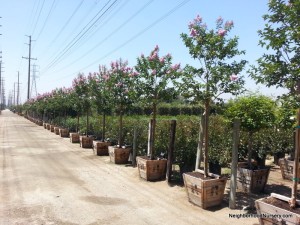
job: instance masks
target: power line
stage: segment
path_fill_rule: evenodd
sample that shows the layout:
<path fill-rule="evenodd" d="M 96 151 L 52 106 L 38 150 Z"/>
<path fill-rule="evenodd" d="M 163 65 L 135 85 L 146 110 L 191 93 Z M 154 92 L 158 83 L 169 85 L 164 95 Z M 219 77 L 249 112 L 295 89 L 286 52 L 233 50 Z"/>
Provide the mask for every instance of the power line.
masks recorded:
<path fill-rule="evenodd" d="M 51 7 L 45 20 L 43 24 L 42 28 L 37 36 L 36 40 L 38 40 L 45 27 L 52 12 L 54 8 L 54 6 L 56 2 L 56 0 L 53 0 Z"/>
<path fill-rule="evenodd" d="M 79 32 L 76 36 L 58 55 L 51 63 L 49 63 L 45 70 L 47 71 L 49 69 L 66 54 L 81 38 L 96 24 L 111 7 L 119 0 L 114 0 L 114 2 L 99 16 L 98 16 L 104 9 L 112 0 L 109 0 L 105 6 L 101 8 L 101 9 L 87 25 Z"/>
<path fill-rule="evenodd" d="M 115 29 L 103 39 L 94 46 L 87 51 L 80 57 L 75 60 L 66 66 L 62 68 L 55 72 L 58 72 L 64 69 L 69 67 L 77 62 L 90 53 L 94 51 L 107 40 L 116 33 L 120 31 L 121 29 L 122 28 L 132 20 L 146 8 L 155 0 L 150 0 L 140 8 L 130 17 L 128 19 Z"/>
<path fill-rule="evenodd" d="M 57 39 L 65 29 L 66 27 L 70 22 L 75 15 L 82 5 L 82 3 L 85 1 L 83 0 L 79 3 L 79 4 L 75 9 L 69 18 L 66 22 L 62 27 L 55 37 L 48 46 L 47 48 L 48 50 Z"/>
<path fill-rule="evenodd" d="M 33 34 L 34 34 L 37 24 L 39 21 L 40 16 L 44 6 L 45 0 L 43 0 L 43 1 L 42 5 L 38 14 L 38 16 L 35 23 L 32 33 Z"/>
<path fill-rule="evenodd" d="M 87 68 L 104 59 L 110 55 L 117 51 L 128 44 L 153 27 L 163 20 L 165 19 L 180 8 L 192 0 L 184 0 L 179 4 L 177 5 L 165 14 L 159 18 L 142 30 L 120 45 L 100 58 L 99 58 L 86 66 L 78 70 L 81 71 Z M 61 80 L 65 78 L 68 77 L 75 75 L 73 73 L 58 79 Z"/>
<path fill-rule="evenodd" d="M 128 1 L 124 1 L 124 3 L 108 18 L 104 21 L 102 21 L 98 26 L 97 24 L 97 29 L 93 31 L 91 31 L 85 35 L 82 39 L 78 40 L 79 41 L 75 43 L 72 49 L 65 54 L 63 59 L 60 60 L 60 62 L 64 60 L 65 59 L 76 50 L 78 50 L 77 46 L 81 46 L 88 40 L 93 36 L 94 36 L 97 31 L 107 24 L 108 24 L 109 20 L 113 18 L 113 14 L 114 15 L 120 11 L 127 3 L 128 5 Z M 105 15 L 108 16 L 112 13 L 112 9 Z M 116 7 L 118 3 L 112 7 Z"/>

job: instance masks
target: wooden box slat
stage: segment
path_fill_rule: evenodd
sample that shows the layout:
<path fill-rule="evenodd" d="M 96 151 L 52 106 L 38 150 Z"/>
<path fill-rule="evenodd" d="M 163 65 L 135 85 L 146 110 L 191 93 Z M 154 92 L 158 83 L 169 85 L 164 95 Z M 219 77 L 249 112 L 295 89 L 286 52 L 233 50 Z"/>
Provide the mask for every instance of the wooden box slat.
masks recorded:
<path fill-rule="evenodd" d="M 165 179 L 166 178 L 166 174 L 167 160 L 165 159 L 155 160 L 151 160 L 147 158 L 143 157 L 137 157 L 137 164 L 140 177 L 148 181 L 152 181 Z"/>
<path fill-rule="evenodd" d="M 57 135 L 59 135 L 59 129 L 61 128 L 57 127 L 54 127 L 54 133 Z"/>
<path fill-rule="evenodd" d="M 69 130 L 68 129 L 60 128 L 59 131 L 59 135 L 62 137 L 69 137 Z"/>
<path fill-rule="evenodd" d="M 237 188 L 242 191 L 249 193 L 255 193 L 262 192 L 267 182 L 270 170 L 270 168 L 261 169 L 257 170 L 252 170 L 240 167 L 238 167 L 237 170 Z"/>
<path fill-rule="evenodd" d="M 281 170 L 282 178 L 285 179 L 292 181 L 294 176 L 293 177 L 293 173 L 294 161 L 287 160 L 286 158 L 282 158 L 280 159 L 279 160 L 279 165 Z M 298 168 L 298 178 L 300 178 L 300 166 Z M 300 179 L 299 179 L 298 183 L 300 183 Z"/>
<path fill-rule="evenodd" d="M 53 132 L 54 132 L 54 125 L 50 125 L 50 131 Z"/>
<path fill-rule="evenodd" d="M 223 200 L 224 192 L 227 180 L 226 178 L 214 178 L 206 180 L 200 178 L 192 175 L 198 175 L 196 174 L 200 172 L 193 172 L 189 173 L 185 173 L 183 174 L 184 182 L 189 201 L 198 206 L 205 209 L 214 206 L 220 205 Z"/>
<path fill-rule="evenodd" d="M 293 225 L 300 224 L 300 215 L 289 211 L 270 204 L 263 201 L 267 198 L 263 198 L 255 201 L 255 205 L 257 210 L 257 214 L 260 215 L 267 215 L 267 214 L 271 215 L 275 215 L 276 217 L 271 218 L 261 217 L 258 218 L 260 225 L 283 225 L 281 224 L 289 225 Z M 290 217 L 286 217 L 286 215 L 293 215 Z M 281 215 L 281 218 L 279 218 L 279 215 Z M 269 198 L 273 198 L 271 197 L 266 197 Z"/>
<path fill-rule="evenodd" d="M 91 137 L 84 136 L 80 136 L 80 147 L 85 148 L 92 148 L 93 144 L 93 138 Z"/>
<path fill-rule="evenodd" d="M 131 150 L 130 148 L 119 148 L 115 146 L 109 146 L 108 149 L 109 154 L 110 158 L 110 161 L 116 164 L 124 164 L 128 163 L 128 160 Z"/>
<path fill-rule="evenodd" d="M 49 130 L 50 130 L 50 126 L 52 126 L 48 123 L 47 122 L 46 129 Z"/>
<path fill-rule="evenodd" d="M 110 142 L 94 141 L 93 142 L 93 148 L 94 154 L 100 156 L 109 155 L 108 152 L 108 146 L 112 145 L 111 144 Z"/>
<path fill-rule="evenodd" d="M 70 142 L 73 143 L 79 143 L 80 142 L 79 138 L 79 134 L 77 133 L 70 133 Z"/>

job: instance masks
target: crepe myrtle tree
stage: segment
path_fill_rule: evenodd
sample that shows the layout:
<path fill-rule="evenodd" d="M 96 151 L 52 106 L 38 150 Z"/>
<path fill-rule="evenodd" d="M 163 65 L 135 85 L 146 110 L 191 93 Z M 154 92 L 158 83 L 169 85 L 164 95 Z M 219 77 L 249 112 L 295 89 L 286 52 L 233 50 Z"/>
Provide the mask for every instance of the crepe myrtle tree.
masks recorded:
<path fill-rule="evenodd" d="M 108 85 L 108 90 L 111 95 L 111 99 L 110 97 L 111 102 L 114 106 L 115 110 L 119 116 L 119 124 L 118 143 L 118 147 L 122 147 L 124 143 L 123 136 L 123 117 L 124 113 L 128 107 L 130 107 L 133 102 L 133 97 L 135 92 L 134 87 L 134 83 L 135 75 L 132 68 L 128 66 L 128 62 L 120 59 L 113 62 L 111 62 L 109 72 L 103 75 Z"/>
<path fill-rule="evenodd" d="M 144 56 L 144 54 L 137 58 L 137 64 L 135 67 L 136 72 L 138 75 L 136 81 L 136 90 L 138 94 L 139 102 L 145 105 L 150 105 L 152 109 L 152 119 L 153 123 L 149 132 L 150 136 L 148 151 L 150 158 L 154 160 L 155 154 L 155 150 L 154 146 L 155 134 L 156 121 L 157 113 L 157 106 L 160 102 L 165 100 L 168 95 L 165 90 L 171 83 L 180 73 L 180 64 L 172 64 L 172 57 L 170 54 L 160 57 L 159 54 L 159 47 L 156 45 L 154 49 L 151 51 L 149 56 Z"/>
<path fill-rule="evenodd" d="M 230 37 L 229 34 L 234 25 L 232 20 L 224 22 L 223 18 L 219 17 L 216 21 L 216 25 L 215 29 L 208 29 L 207 26 L 199 15 L 188 25 L 189 33 L 182 33 L 181 37 L 184 43 L 193 59 L 197 60 L 201 64 L 198 68 L 188 65 L 184 68 L 184 75 L 178 84 L 178 87 L 186 98 L 191 98 L 195 101 L 202 103 L 204 107 L 204 136 L 202 146 L 205 142 L 204 151 L 204 177 L 208 176 L 208 148 L 209 138 L 208 131 L 210 104 L 215 100 L 220 97 L 221 94 L 228 93 L 236 95 L 242 92 L 244 82 L 243 77 L 239 75 L 244 68 L 247 62 L 246 60 L 235 60 L 235 57 L 245 54 L 245 51 L 240 51 L 238 48 L 238 36 Z"/>
<path fill-rule="evenodd" d="M 89 78 L 90 94 L 92 101 L 93 104 L 97 110 L 97 113 L 102 115 L 102 136 L 100 140 L 105 141 L 106 116 L 110 111 L 111 109 L 111 94 L 108 90 L 108 86 L 109 72 L 106 66 L 105 65 L 101 65 L 100 67 L 99 65 L 99 73 L 89 74 Z"/>
<path fill-rule="evenodd" d="M 268 7 L 269 8 L 268 13 L 262 16 L 266 23 L 263 29 L 258 31 L 260 38 L 259 45 L 269 50 L 270 50 L 257 60 L 258 65 L 252 67 L 251 74 L 254 79 L 259 83 L 265 84 L 268 86 L 273 86 L 286 88 L 289 90 L 288 94 L 298 102 L 298 107 L 299 109 L 300 79 L 300 19 L 299 21 L 300 4 L 300 0 L 269 0 Z M 297 187 L 298 181 L 294 178 L 293 183 L 290 205 L 293 209 L 296 205 Z M 295 152 L 294 177 L 298 177 L 298 172 L 297 168 L 298 160 L 298 152 Z M 298 118 L 297 125 L 300 126 L 300 109 L 298 112 Z M 297 129 L 296 136 L 299 136 L 299 129 Z"/>
<path fill-rule="evenodd" d="M 78 132 L 79 122 L 79 117 L 80 113 L 86 112 L 86 117 L 87 121 L 86 128 L 86 135 L 88 135 L 88 128 L 89 124 L 88 120 L 88 116 L 90 108 L 89 90 L 89 86 L 87 77 L 82 73 L 79 73 L 77 77 L 73 80 L 72 85 L 73 92 L 72 93 L 73 106 L 75 110 L 77 113 L 77 130 Z"/>

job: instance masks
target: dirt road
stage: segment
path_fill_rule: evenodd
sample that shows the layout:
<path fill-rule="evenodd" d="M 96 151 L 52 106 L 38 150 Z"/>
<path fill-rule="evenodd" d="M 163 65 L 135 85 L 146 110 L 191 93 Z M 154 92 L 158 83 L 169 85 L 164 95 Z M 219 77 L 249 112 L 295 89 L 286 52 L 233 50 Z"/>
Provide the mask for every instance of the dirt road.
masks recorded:
<path fill-rule="evenodd" d="M 0 187 L 0 224 L 6 225 L 15 224 L 58 225 L 62 224 L 79 225 L 114 224 L 165 224 L 175 225 L 186 224 L 224 225 L 241 224 L 245 225 L 257 223 L 258 219 L 243 219 L 229 218 L 229 213 L 234 214 L 244 213 L 240 210 L 229 210 L 227 205 L 211 210 L 204 210 L 188 202 L 184 188 L 179 186 L 169 186 L 166 181 L 156 182 L 147 182 L 139 178 L 137 168 L 127 167 L 110 163 L 108 157 L 95 156 L 91 149 L 81 149 L 78 144 L 71 144 L 68 139 L 64 139 L 5 109 L 0 116 L 0 160 L 1 164 Z"/>

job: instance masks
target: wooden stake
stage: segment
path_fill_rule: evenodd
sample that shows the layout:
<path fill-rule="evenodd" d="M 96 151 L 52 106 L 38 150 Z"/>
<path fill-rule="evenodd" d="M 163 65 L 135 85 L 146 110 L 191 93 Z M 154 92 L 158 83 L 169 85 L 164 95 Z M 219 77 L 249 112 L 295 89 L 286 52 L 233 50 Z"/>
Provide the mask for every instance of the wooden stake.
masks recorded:
<path fill-rule="evenodd" d="M 297 115 L 297 119 L 296 136 L 296 142 L 294 162 L 293 171 L 293 183 L 291 197 L 290 204 L 291 208 L 295 208 L 296 206 L 297 191 L 298 179 L 299 179 L 298 172 L 299 162 L 300 144 L 300 109 L 298 109 Z"/>
<path fill-rule="evenodd" d="M 171 120 L 170 135 L 169 147 L 168 152 L 167 169 L 167 174 L 166 176 L 169 183 L 171 181 L 172 169 L 173 158 L 173 154 L 175 147 L 175 143 L 176 125 L 176 120 Z"/>
<path fill-rule="evenodd" d="M 135 167 L 136 167 L 136 150 L 137 134 L 137 129 L 138 128 L 134 127 L 133 143 L 133 147 L 132 158 L 132 166 Z"/>
<path fill-rule="evenodd" d="M 232 158 L 231 171 L 230 188 L 229 207 L 231 209 L 235 209 L 236 207 L 236 203 L 235 199 L 236 195 L 237 177 L 237 173 L 238 155 L 238 150 L 239 138 L 240 124 L 240 120 L 236 119 L 234 120 L 233 133 L 233 139 Z"/>
<path fill-rule="evenodd" d="M 204 115 L 202 115 L 200 121 L 199 134 L 198 141 L 197 152 L 196 161 L 195 170 L 200 169 L 201 162 L 202 158 L 201 159 L 203 152 L 203 139 L 204 135 L 203 131 L 204 123 L 205 119 L 204 121 Z"/>
<path fill-rule="evenodd" d="M 148 138 L 148 143 L 147 156 L 152 158 L 153 156 L 152 157 L 152 152 L 151 152 L 153 148 L 153 134 L 152 129 L 153 131 L 153 126 L 154 120 L 152 119 L 150 119 L 149 123 Z"/>

